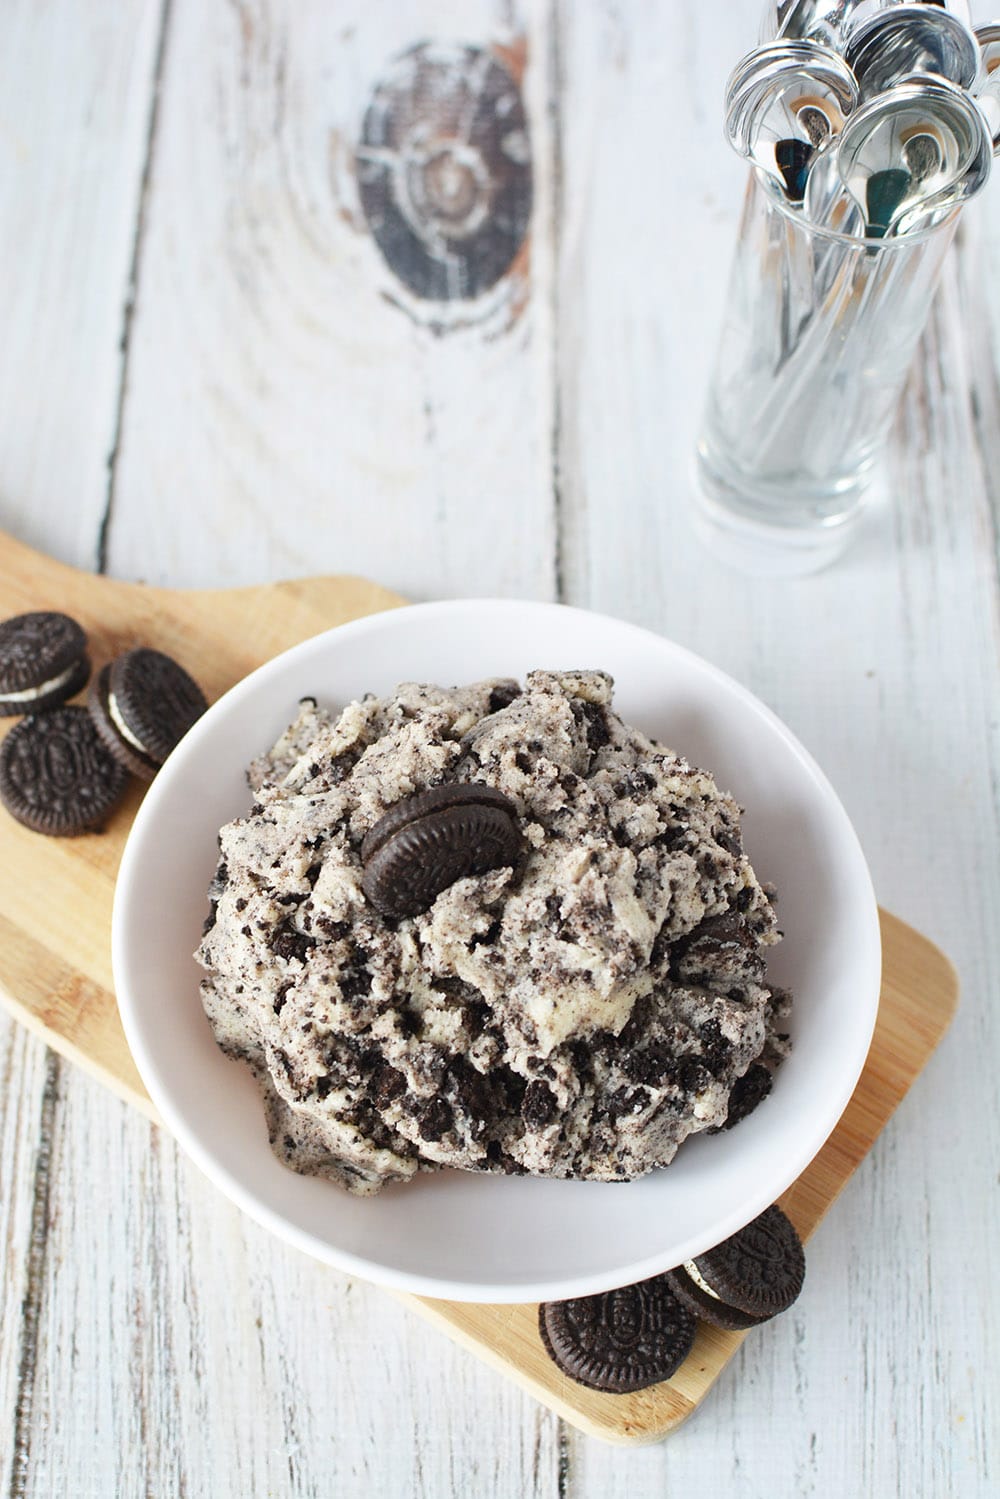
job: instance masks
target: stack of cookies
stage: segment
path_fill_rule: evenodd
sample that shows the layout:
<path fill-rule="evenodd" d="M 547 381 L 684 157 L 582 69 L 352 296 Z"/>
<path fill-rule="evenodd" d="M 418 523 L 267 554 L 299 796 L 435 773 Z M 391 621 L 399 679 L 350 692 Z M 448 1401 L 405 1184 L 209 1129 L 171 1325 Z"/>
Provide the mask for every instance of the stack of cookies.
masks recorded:
<path fill-rule="evenodd" d="M 563 1373 L 576 1382 L 604 1393 L 624 1394 L 647 1388 L 673 1376 L 693 1348 L 697 1318 L 720 1330 L 740 1331 L 762 1324 L 790 1307 L 802 1289 L 805 1271 L 804 1251 L 795 1227 L 778 1206 L 772 1206 L 738 1233 L 691 1261 L 641 1283 L 597 1295 L 540 1304 L 538 1329 L 547 1352 Z"/>

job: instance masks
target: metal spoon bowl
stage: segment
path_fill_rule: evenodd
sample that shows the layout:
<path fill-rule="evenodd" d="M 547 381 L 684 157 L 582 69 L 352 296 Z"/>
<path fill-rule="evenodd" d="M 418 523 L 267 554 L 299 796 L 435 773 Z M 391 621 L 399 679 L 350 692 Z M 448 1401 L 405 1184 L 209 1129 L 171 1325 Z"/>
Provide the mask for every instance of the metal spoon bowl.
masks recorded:
<path fill-rule="evenodd" d="M 994 78 L 1000 66 L 1000 23 L 993 23 L 976 28 L 974 34 L 980 47 L 981 59 L 980 77 L 976 86 L 978 87 Z"/>
<path fill-rule="evenodd" d="M 761 168 L 789 203 L 798 204 L 803 200 L 812 158 L 828 138 L 839 133 L 858 100 L 854 78 L 839 55 L 827 48 L 808 42 L 777 43 L 757 49 L 738 64 L 730 79 L 726 94 L 726 127 L 731 144 L 739 154 Z"/>
<path fill-rule="evenodd" d="M 845 48 L 845 60 L 856 78 L 862 99 L 873 98 L 908 76 L 926 74 L 945 79 L 964 89 L 971 88 L 980 70 L 980 51 L 975 35 L 955 16 L 936 6 L 910 3 L 893 6 L 890 10 L 878 13 L 851 30 Z"/>
<path fill-rule="evenodd" d="M 770 0 L 762 20 L 760 42 L 766 42 L 778 37 L 816 40 L 835 47 L 841 46 L 852 27 L 868 19 L 871 15 L 899 4 L 903 0 Z M 945 9 L 967 25 L 972 24 L 967 0 L 922 0 L 922 3 Z"/>
<path fill-rule="evenodd" d="M 931 194 L 918 205 L 901 213 L 893 227 L 893 234 L 903 235 L 925 230 L 947 217 L 959 206 L 973 197 L 985 186 L 991 174 L 995 151 L 989 128 L 980 111 L 976 110 L 978 119 L 976 127 L 980 134 L 979 144 L 965 171 L 955 183 Z"/>
<path fill-rule="evenodd" d="M 928 215 L 962 203 L 981 189 L 988 177 L 992 159 L 992 142 L 981 112 L 963 90 L 942 79 L 921 76 L 904 79 L 879 96 L 861 105 L 845 125 L 837 147 L 837 167 L 843 184 L 864 215 L 866 237 L 877 238 L 925 227 Z"/>
<path fill-rule="evenodd" d="M 848 27 L 859 10 L 867 12 L 880 3 L 892 4 L 894 0 L 775 0 L 765 15 L 762 30 L 782 39 L 805 39 L 836 47 L 840 45 Z"/>

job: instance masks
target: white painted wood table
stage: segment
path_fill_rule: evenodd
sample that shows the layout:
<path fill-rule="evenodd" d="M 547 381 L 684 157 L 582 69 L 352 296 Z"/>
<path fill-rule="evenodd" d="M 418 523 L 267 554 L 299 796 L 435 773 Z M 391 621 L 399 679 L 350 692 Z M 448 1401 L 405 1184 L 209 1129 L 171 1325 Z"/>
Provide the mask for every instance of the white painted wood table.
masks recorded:
<path fill-rule="evenodd" d="M 693 647 L 760 693 L 814 750 L 856 820 L 882 902 L 939 941 L 959 965 L 964 1001 L 947 1040 L 810 1246 L 808 1286 L 794 1310 L 750 1339 L 694 1419 L 661 1446 L 625 1451 L 583 1438 L 379 1291 L 308 1261 L 241 1216 L 142 1118 L 0 1017 L 0 1494 L 14 1496 L 422 1495 L 613 1499 L 657 1494 L 983 1497 L 998 1492 L 998 870 L 998 476 L 1000 472 L 1000 189 L 971 211 L 902 408 L 886 485 L 850 555 L 824 575 L 765 586 L 721 570 L 691 533 L 689 466 L 744 174 L 720 139 L 720 88 L 731 63 L 756 37 L 758 0 L 325 0 L 46 0 L 9 0 L 0 10 L 0 526 L 67 562 L 163 584 L 220 586 L 323 571 L 360 571 L 414 599 L 474 593 L 563 599 L 628 617 Z M 414 211 L 470 216 L 467 257 L 437 260 L 409 239 L 386 186 L 401 164 L 393 138 L 418 77 L 468 89 L 462 107 L 486 109 L 485 158 L 505 182 L 489 244 L 476 229 L 476 172 L 463 162 L 423 160 Z"/>

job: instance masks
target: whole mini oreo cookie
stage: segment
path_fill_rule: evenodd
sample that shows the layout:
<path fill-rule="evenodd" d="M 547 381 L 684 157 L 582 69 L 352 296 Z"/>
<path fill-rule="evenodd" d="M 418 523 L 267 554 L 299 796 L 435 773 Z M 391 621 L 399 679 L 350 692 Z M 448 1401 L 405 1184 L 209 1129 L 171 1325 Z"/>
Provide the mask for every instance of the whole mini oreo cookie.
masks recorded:
<path fill-rule="evenodd" d="M 144 780 L 152 780 L 160 766 L 185 733 L 207 708 L 206 698 L 194 680 L 173 658 L 159 651 L 144 647 L 126 652 L 100 671 L 92 686 L 87 702 L 96 726 L 106 746 L 125 767 Z"/>
<path fill-rule="evenodd" d="M 521 839 L 515 805 L 498 789 L 473 783 L 446 783 L 417 793 L 391 806 L 365 837 L 360 851 L 364 869 L 362 888 L 367 898 L 383 915 L 392 918 L 416 915 L 429 909 L 437 895 L 459 879 L 513 863 L 520 851 Z"/>
<path fill-rule="evenodd" d="M 127 780 L 125 769 L 106 750 L 86 708 L 70 706 L 27 717 L 13 728 L 0 747 L 0 799 L 11 815 L 32 831 L 59 836 L 72 836 L 99 827 L 122 796 Z"/>
<path fill-rule="evenodd" d="M 25 715 L 41 712 L 62 702 L 82 689 L 90 675 L 90 664 L 86 654 L 86 636 L 78 622 L 58 611 L 33 611 L 0 622 L 0 716 Z"/>
<path fill-rule="evenodd" d="M 743 1330 L 771 1319 L 791 1306 L 801 1292 L 805 1273 L 804 1250 L 795 1228 L 778 1206 L 772 1206 L 748 1225 L 716 1247 L 666 1273 L 676 1295 L 702 1319 L 725 1330 Z"/>
<path fill-rule="evenodd" d="M 573 1380 L 589 1388 L 610 1393 L 625 1393 L 645 1388 L 668 1379 L 682 1364 L 693 1344 L 696 1328 L 695 1317 L 676 1297 L 664 1274 L 645 1281 L 593 1296 L 543 1303 L 539 1306 L 539 1330 L 545 1348 L 557 1366 Z"/>

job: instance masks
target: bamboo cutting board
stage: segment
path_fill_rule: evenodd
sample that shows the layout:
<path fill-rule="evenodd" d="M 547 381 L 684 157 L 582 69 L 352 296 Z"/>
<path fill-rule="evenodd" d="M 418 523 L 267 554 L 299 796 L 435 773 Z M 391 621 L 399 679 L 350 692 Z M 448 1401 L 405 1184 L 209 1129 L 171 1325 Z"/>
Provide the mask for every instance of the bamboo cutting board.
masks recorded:
<path fill-rule="evenodd" d="M 115 1005 L 110 962 L 110 918 L 117 864 L 143 788 L 135 784 L 102 833 L 67 840 L 39 837 L 0 813 L 0 995 L 14 1015 L 63 1055 L 83 1066 L 153 1119 L 155 1114 L 128 1051 Z M 260 663 L 310 635 L 353 618 L 404 603 L 397 595 L 354 577 L 327 577 L 228 591 L 169 591 L 108 580 L 56 564 L 0 532 L 0 618 L 36 608 L 60 608 L 78 619 L 89 635 L 94 669 L 119 652 L 141 643 L 165 650 L 189 669 L 212 700 Z M 882 912 L 883 982 L 878 1023 L 868 1062 L 851 1102 L 832 1137 L 781 1202 L 804 1238 L 811 1233 L 864 1156 L 946 1030 L 957 1002 L 957 983 L 950 963 L 932 944 L 892 916 Z M 547 1358 L 537 1333 L 537 1307 L 475 1305 L 404 1296 L 400 1299 L 515 1380 L 572 1424 L 609 1442 L 651 1442 L 665 1435 L 693 1411 L 747 1334 L 720 1333 L 701 1324 L 692 1353 L 672 1380 L 633 1395 L 613 1396 L 587 1390 L 564 1377 Z"/>

